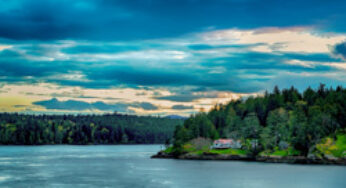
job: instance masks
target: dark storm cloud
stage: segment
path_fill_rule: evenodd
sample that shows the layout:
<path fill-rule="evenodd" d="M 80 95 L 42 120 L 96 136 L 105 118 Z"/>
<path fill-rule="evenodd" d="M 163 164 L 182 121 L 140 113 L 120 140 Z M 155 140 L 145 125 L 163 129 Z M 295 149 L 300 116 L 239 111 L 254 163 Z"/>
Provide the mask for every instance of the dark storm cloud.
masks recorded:
<path fill-rule="evenodd" d="M 262 45 L 260 44 L 250 44 L 234 45 L 214 45 L 198 44 L 193 44 L 195 45 L 190 45 L 187 47 L 193 50 L 205 50 L 222 49 L 228 48 L 241 49 L 245 49 L 251 47 L 257 46 L 258 45 Z"/>
<path fill-rule="evenodd" d="M 118 6 L 110 7 L 100 1 L 85 1 L 79 0 L 75 1 L 61 0 L 38 0 L 34 1 L 24 0 L 19 0 L 7 5 L 6 1 L 1 2 L 6 8 L 1 9 L 0 16 L 2 18 L 0 22 L 0 36 L 4 38 L 21 39 L 57 39 L 80 38 L 102 38 L 102 35 L 111 37 L 113 32 L 117 30 L 120 36 L 121 28 L 119 27 L 123 22 L 126 25 L 127 18 L 132 16 L 132 13 Z M 107 26 L 110 30 L 105 29 Z M 9 6 L 7 9 L 5 5 Z"/>
<path fill-rule="evenodd" d="M 319 25 L 334 32 L 345 32 L 346 28 L 343 22 L 346 18 L 344 13 L 345 1 L 340 0 L 330 1 L 319 0 L 311 2 L 294 0 L 290 1 L 276 0 L 247 0 L 243 1 L 237 0 L 165 0 L 135 0 L 131 1 L 125 0 L 88 0 L 77 0 L 73 1 L 67 0 L 15 0 L 11 1 L 1 0 L 0 17 L 0 38 L 45 40 L 68 39 L 109 40 L 130 40 L 171 37 L 182 35 L 188 33 L 200 31 L 209 27 L 213 27 L 217 29 L 230 28 L 234 27 L 243 29 L 270 26 L 276 26 Z"/>
<path fill-rule="evenodd" d="M 246 51 L 228 56 L 216 58 L 211 58 L 205 57 L 193 66 L 184 67 L 185 64 L 190 64 L 190 62 L 167 62 L 164 67 L 149 66 L 137 60 L 118 60 L 114 62 L 103 61 L 97 62 L 86 62 L 75 59 L 65 59 L 49 61 L 45 60 L 46 55 L 36 55 L 35 46 L 25 47 L 25 52 L 23 52 L 23 47 L 19 49 L 7 49 L 0 51 L 0 81 L 4 81 L 9 83 L 20 82 L 32 83 L 41 82 L 55 83 L 66 86 L 79 86 L 87 88 L 109 88 L 123 85 L 134 88 L 141 86 L 175 87 L 182 86 L 192 86 L 206 91 L 212 90 L 242 92 L 243 93 L 257 92 L 265 88 L 264 82 L 268 82 L 272 77 L 277 75 L 282 71 L 297 72 L 326 72 L 336 68 L 320 64 L 324 62 L 341 61 L 326 54 L 301 54 L 297 53 L 277 54 L 263 53 Z M 165 96 L 157 99 L 165 99 L 175 101 L 192 101 L 202 97 L 182 94 L 175 96 Z M 311 67 L 288 64 L 285 62 L 292 59 L 307 61 L 314 61 Z M 79 79 L 73 79 L 73 74 L 79 74 L 83 77 Z M 36 58 L 44 58 L 37 60 L 30 60 L 25 57 Z M 45 50 L 55 54 L 54 50 Z M 135 65 L 127 65 L 128 61 Z M 71 77 L 64 77 L 69 74 Z"/>
<path fill-rule="evenodd" d="M 215 93 L 210 93 L 198 94 L 194 94 L 191 92 L 184 92 L 182 93 L 177 93 L 173 95 L 159 97 L 155 97 L 155 99 L 164 100 L 172 101 L 177 102 L 192 102 L 199 99 L 204 98 L 216 98 L 219 96 Z M 180 108 L 181 106 L 182 105 L 177 105 L 177 108 Z"/>
<path fill-rule="evenodd" d="M 171 107 L 173 108 L 171 109 L 177 110 L 181 110 L 194 109 L 194 107 L 192 106 L 179 105 L 175 105 Z"/>
<path fill-rule="evenodd" d="M 100 67 L 100 69 L 90 72 L 88 78 L 94 80 L 98 79 L 103 80 L 113 80 L 119 83 L 125 83 L 131 85 L 131 84 L 136 85 L 142 85 L 146 86 L 151 85 L 177 85 L 186 83 L 186 81 L 191 80 L 195 80 L 192 75 L 186 74 L 185 71 L 181 72 L 182 71 L 176 71 L 167 69 L 149 68 L 143 67 L 141 66 L 136 68 L 128 66 L 108 66 L 104 67 Z"/>
<path fill-rule="evenodd" d="M 138 103 L 132 104 L 133 107 L 137 107 L 141 108 L 145 110 L 157 110 L 158 108 L 158 107 L 150 103 L 146 102 L 141 102 L 143 103 Z"/>
<path fill-rule="evenodd" d="M 191 102 L 198 99 L 203 98 L 200 96 L 196 96 L 189 94 L 184 94 L 182 95 L 173 95 L 169 96 L 157 97 L 155 99 L 165 100 L 177 102 Z"/>
<path fill-rule="evenodd" d="M 324 54 L 286 53 L 277 54 L 273 53 L 249 52 L 245 53 L 233 54 L 228 57 L 214 58 L 207 61 L 202 64 L 207 67 L 223 66 L 229 70 L 236 70 L 234 74 L 237 75 L 236 71 L 243 70 L 250 71 L 263 70 L 267 70 L 268 74 L 272 70 L 277 70 L 295 72 L 300 72 L 304 71 L 311 72 L 329 71 L 335 68 L 321 64 L 321 62 L 340 61 L 327 54 Z M 311 67 L 291 64 L 286 63 L 291 60 L 310 61 L 314 62 Z M 221 62 L 223 63 L 216 64 L 213 62 Z M 238 75 L 247 75 L 243 72 L 243 73 Z M 265 76 L 265 73 L 262 75 Z M 263 74 L 261 73 L 259 76 Z"/>
<path fill-rule="evenodd" d="M 37 78 L 50 75 L 66 73 L 70 70 L 74 70 L 77 69 L 75 62 L 57 61 L 52 62 L 46 61 L 42 61 L 30 60 L 26 59 L 23 55 L 17 51 L 9 49 L 9 50 L 5 49 L 5 50 L 0 51 L 0 76 L 6 76 L 18 78 L 24 76 L 32 76 Z"/>
<path fill-rule="evenodd" d="M 333 57 L 332 58 L 332 54 L 326 53 L 308 53 L 310 54 L 304 53 L 286 53 L 284 54 L 286 59 L 295 59 L 305 61 L 315 61 L 316 63 L 321 62 L 342 62 L 342 61 Z"/>
<path fill-rule="evenodd" d="M 158 109 L 158 107 L 152 104 L 147 102 L 139 103 L 138 102 L 134 103 L 118 103 L 110 104 L 99 101 L 91 103 L 86 102 L 82 101 L 74 100 L 60 101 L 55 98 L 53 98 L 49 100 L 38 101 L 33 103 L 35 105 L 39 105 L 45 107 L 46 109 L 53 110 L 73 110 L 77 111 L 90 110 L 111 111 L 126 112 L 133 112 L 133 110 L 129 109 L 129 107 L 140 108 L 146 110 L 154 110 Z"/>
<path fill-rule="evenodd" d="M 265 44 L 245 44 L 211 45 L 191 33 L 203 31 L 211 31 L 227 28 L 247 29 L 271 26 L 318 26 L 322 31 L 326 29 L 336 32 L 346 32 L 346 28 L 342 21 L 346 19 L 343 8 L 345 4 L 343 1 L 316 1 L 312 3 L 308 1 L 236 0 L 203 1 L 195 0 L 190 1 L 170 0 L 165 1 L 153 0 L 132 1 L 118 0 L 114 1 L 80 0 L 73 1 L 65 0 L 20 0 L 8 1 L 0 0 L 0 47 L 5 44 L 13 47 L 0 49 L 0 82 L 9 83 L 35 83 L 40 82 L 55 83 L 62 86 L 78 86 L 86 88 L 109 88 L 122 86 L 135 88 L 142 87 L 191 87 L 203 91 L 229 91 L 247 93 L 260 91 L 266 88 L 268 83 L 284 72 L 299 73 L 322 73 L 339 70 L 336 68 L 322 63 L 345 61 L 336 58 L 327 53 L 274 53 L 282 44 L 273 45 L 273 52 L 263 53 L 250 51 L 252 47 Z M 186 102 L 205 97 L 182 93 L 170 96 L 157 96 L 157 99 Z M 334 47 L 333 53 L 345 58 L 345 42 Z M 289 60 L 308 61 L 314 62 L 306 66 L 295 64 L 287 64 Z M 171 53 L 176 51 L 188 54 L 180 59 L 173 54 L 165 55 L 165 51 Z M 215 56 L 204 54 L 208 50 L 217 52 L 219 50 L 223 52 Z M 128 55 L 127 52 L 141 52 Z M 143 105 L 145 109 L 155 108 Z M 149 54 L 149 58 L 141 57 Z M 183 44 L 172 44 L 182 42 Z"/>
<path fill-rule="evenodd" d="M 346 59 L 346 42 L 342 42 L 344 43 L 340 43 L 334 46 L 333 52 L 335 55 L 339 55 L 344 59 Z"/>

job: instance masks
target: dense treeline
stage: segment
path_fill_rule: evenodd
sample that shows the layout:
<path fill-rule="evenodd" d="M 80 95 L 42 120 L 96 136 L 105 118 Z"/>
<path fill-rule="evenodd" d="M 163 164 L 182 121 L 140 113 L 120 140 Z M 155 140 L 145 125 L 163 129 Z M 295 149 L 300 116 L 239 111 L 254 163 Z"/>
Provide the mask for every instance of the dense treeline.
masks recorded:
<path fill-rule="evenodd" d="M 0 113 L 0 144 L 18 144 L 25 145 L 52 144 L 102 144 L 153 143 L 165 143 L 167 139 L 171 138 L 176 125 L 182 124 L 183 120 L 144 116 L 138 116 L 114 114 L 100 115 L 30 115 L 7 113 Z"/>
<path fill-rule="evenodd" d="M 219 138 L 233 138 L 242 140 L 243 142 L 247 140 L 258 140 L 260 150 L 273 150 L 281 145 L 289 146 L 298 151 L 303 155 L 307 155 L 313 148 L 313 146 L 323 138 L 327 136 L 335 137 L 336 134 L 345 134 L 346 120 L 346 90 L 340 86 L 335 89 L 331 88 L 327 88 L 322 84 L 315 90 L 308 88 L 302 93 L 293 87 L 280 91 L 277 86 L 272 93 L 265 92 L 264 96 L 251 97 L 244 99 L 232 101 L 226 105 L 216 105 L 210 112 L 206 113 L 202 112 L 192 116 L 186 120 L 183 126 L 178 126 L 175 131 L 174 140 L 174 148 L 178 150 L 186 143 L 190 140 L 198 137 L 202 137 L 214 139 Z"/>

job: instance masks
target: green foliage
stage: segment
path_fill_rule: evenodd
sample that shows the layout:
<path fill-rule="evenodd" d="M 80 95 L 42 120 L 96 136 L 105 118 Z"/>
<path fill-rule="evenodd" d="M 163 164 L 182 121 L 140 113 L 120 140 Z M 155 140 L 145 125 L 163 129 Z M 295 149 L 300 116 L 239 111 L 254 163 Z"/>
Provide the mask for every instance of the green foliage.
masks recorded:
<path fill-rule="evenodd" d="M 257 139 L 261 130 L 260 122 L 259 121 L 255 114 L 249 114 L 244 118 L 242 122 L 242 126 L 240 131 L 242 136 L 245 138 Z"/>
<path fill-rule="evenodd" d="M 245 150 L 239 149 L 210 149 L 212 150 L 208 151 L 209 153 L 220 154 L 236 155 L 247 155 L 249 152 Z"/>
<path fill-rule="evenodd" d="M 297 156 L 301 154 L 301 152 L 297 150 L 293 149 L 295 148 L 289 147 L 290 148 L 280 150 L 278 147 L 276 147 L 272 150 L 265 150 L 263 151 L 258 155 L 263 156 L 278 156 L 282 157 L 289 156 Z"/>
<path fill-rule="evenodd" d="M 205 145 L 201 146 L 198 144 L 196 145 L 195 141 L 191 141 L 183 145 L 178 149 L 174 147 L 170 147 L 164 150 L 163 152 L 175 155 L 185 153 L 191 153 L 199 155 L 201 155 L 205 153 L 217 154 L 236 155 L 241 155 L 243 156 L 249 154 L 249 152 L 245 150 L 239 149 L 210 149 L 210 143 L 205 143 Z"/>
<path fill-rule="evenodd" d="M 209 113 L 199 113 L 188 118 L 182 127 L 177 127 L 174 137 L 174 147 L 179 147 L 183 151 L 182 146 L 187 143 L 192 139 L 199 137 L 203 137 L 213 139 L 220 137 L 238 139 L 242 140 L 243 147 L 249 151 L 253 149 L 249 140 L 258 140 L 260 145 L 251 153 L 255 154 L 261 150 L 274 155 L 308 155 L 309 151 L 323 138 L 333 135 L 338 131 L 345 129 L 346 125 L 346 90 L 340 86 L 335 89 L 331 88 L 327 89 L 322 83 L 316 91 L 308 87 L 302 94 L 294 87 L 280 91 L 278 87 L 275 87 L 272 93 L 265 92 L 264 96 L 251 97 L 233 101 L 225 105 L 220 104 L 215 106 Z"/>
<path fill-rule="evenodd" d="M 167 148 L 163 151 L 166 153 L 168 153 L 168 154 L 173 152 L 173 146 Z"/>
<path fill-rule="evenodd" d="M 28 145 L 51 144 L 115 144 L 138 143 L 163 143 L 172 137 L 175 128 L 177 124 L 182 124 L 183 120 L 176 120 L 164 118 L 122 115 L 118 114 L 94 115 L 30 115 L 7 113 L 0 113 L 0 144 L 13 144 Z"/>
<path fill-rule="evenodd" d="M 174 135 L 175 140 L 174 142 L 174 146 L 179 147 L 180 147 L 185 143 L 195 138 L 202 137 L 207 138 L 216 139 L 219 137 L 218 133 L 213 124 L 208 118 L 206 114 L 204 113 L 198 113 L 185 121 L 184 126 L 177 126 L 175 130 Z"/>
<path fill-rule="evenodd" d="M 346 135 L 344 134 L 339 134 L 336 136 L 336 140 L 331 137 L 327 137 L 323 139 L 320 143 L 316 145 L 316 147 L 320 153 L 321 153 L 324 155 L 332 155 L 336 157 L 346 157 Z"/>

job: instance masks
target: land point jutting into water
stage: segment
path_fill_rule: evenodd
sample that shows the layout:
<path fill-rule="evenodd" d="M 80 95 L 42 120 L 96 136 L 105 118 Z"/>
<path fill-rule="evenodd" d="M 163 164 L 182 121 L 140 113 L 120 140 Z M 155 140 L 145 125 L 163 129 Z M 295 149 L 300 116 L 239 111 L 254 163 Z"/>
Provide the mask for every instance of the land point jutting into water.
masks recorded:
<path fill-rule="evenodd" d="M 217 104 L 208 112 L 200 112 L 192 115 L 188 118 L 143 116 L 125 115 L 116 113 L 100 115 L 29 115 L 13 113 L 0 113 L 0 144 L 5 145 L 26 145 L 69 144 L 84 145 L 97 144 L 165 144 L 165 148 L 152 158 L 167 158 L 186 159 L 229 160 L 299 163 L 310 164 L 346 164 L 346 89 L 340 86 L 336 88 L 327 88 L 322 83 L 319 88 L 315 89 L 308 88 L 301 93 L 294 87 L 281 90 L 276 86 L 272 92 L 266 92 L 262 95 L 233 100 L 226 104 Z"/>
<path fill-rule="evenodd" d="M 177 126 L 174 133 L 173 142 L 166 145 L 166 149 L 151 157 L 156 158 L 192 159 L 201 160 L 233 160 L 311 164 L 337 164 L 346 165 L 346 136 L 345 132 L 346 120 L 346 90 L 341 87 L 326 89 L 322 83 L 316 91 L 308 87 L 302 94 L 293 87 L 280 91 L 277 86 L 271 94 L 267 92 L 262 96 L 252 97 L 245 99 L 233 101 L 225 105 L 219 104 L 207 113 L 202 112 L 194 115 L 185 121 L 183 126 Z"/>
<path fill-rule="evenodd" d="M 261 95 L 231 101 L 227 104 L 218 104 L 208 112 L 199 112 L 187 118 L 179 118 L 124 115 L 116 113 L 101 115 L 31 115 L 7 113 L 0 114 L 0 143 L 4 145 L 33 145 L 56 144 L 76 144 L 80 145 L 91 144 L 165 144 L 165 148 L 152 158 L 161 158 L 223 160 L 232 160 L 320 164 L 346 164 L 346 89 L 340 86 L 336 88 L 326 88 L 322 83 L 319 88 L 315 89 L 308 88 L 301 93 L 293 87 L 281 90 L 276 86 L 272 92 L 266 92 Z"/>

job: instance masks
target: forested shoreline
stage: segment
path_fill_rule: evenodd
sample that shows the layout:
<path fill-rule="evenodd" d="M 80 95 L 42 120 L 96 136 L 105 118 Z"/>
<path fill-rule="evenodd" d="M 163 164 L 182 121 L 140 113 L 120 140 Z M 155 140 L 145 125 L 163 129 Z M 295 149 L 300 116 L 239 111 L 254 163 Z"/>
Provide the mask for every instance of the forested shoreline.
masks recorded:
<path fill-rule="evenodd" d="M 301 93 L 297 89 L 293 87 L 281 90 L 276 86 L 272 93 L 265 92 L 263 95 L 249 98 L 232 101 L 224 105 L 220 103 L 207 113 L 202 112 L 194 115 L 185 121 L 183 126 L 177 126 L 174 135 L 174 139 L 173 146 L 163 151 L 162 156 L 167 154 L 183 158 L 182 155 L 187 154 L 196 158 L 200 155 L 208 156 L 220 154 L 239 155 L 255 157 L 256 156 L 276 157 L 295 156 L 303 156 L 316 159 L 325 159 L 346 158 L 346 136 L 345 132 L 346 124 L 346 89 L 339 86 L 336 89 L 332 88 L 326 88 L 322 83 L 316 90 L 308 88 Z M 240 140 L 242 144 L 242 149 L 237 150 L 233 149 L 225 150 L 210 150 L 211 141 L 219 138 L 228 138 Z"/>
<path fill-rule="evenodd" d="M 56 144 L 76 144 L 80 145 L 93 144 L 163 144 L 172 137 L 174 129 L 178 125 L 183 123 L 183 120 L 148 116 L 140 116 L 115 114 L 95 115 L 29 115 L 14 113 L 0 113 L 0 145 L 33 145 Z"/>

